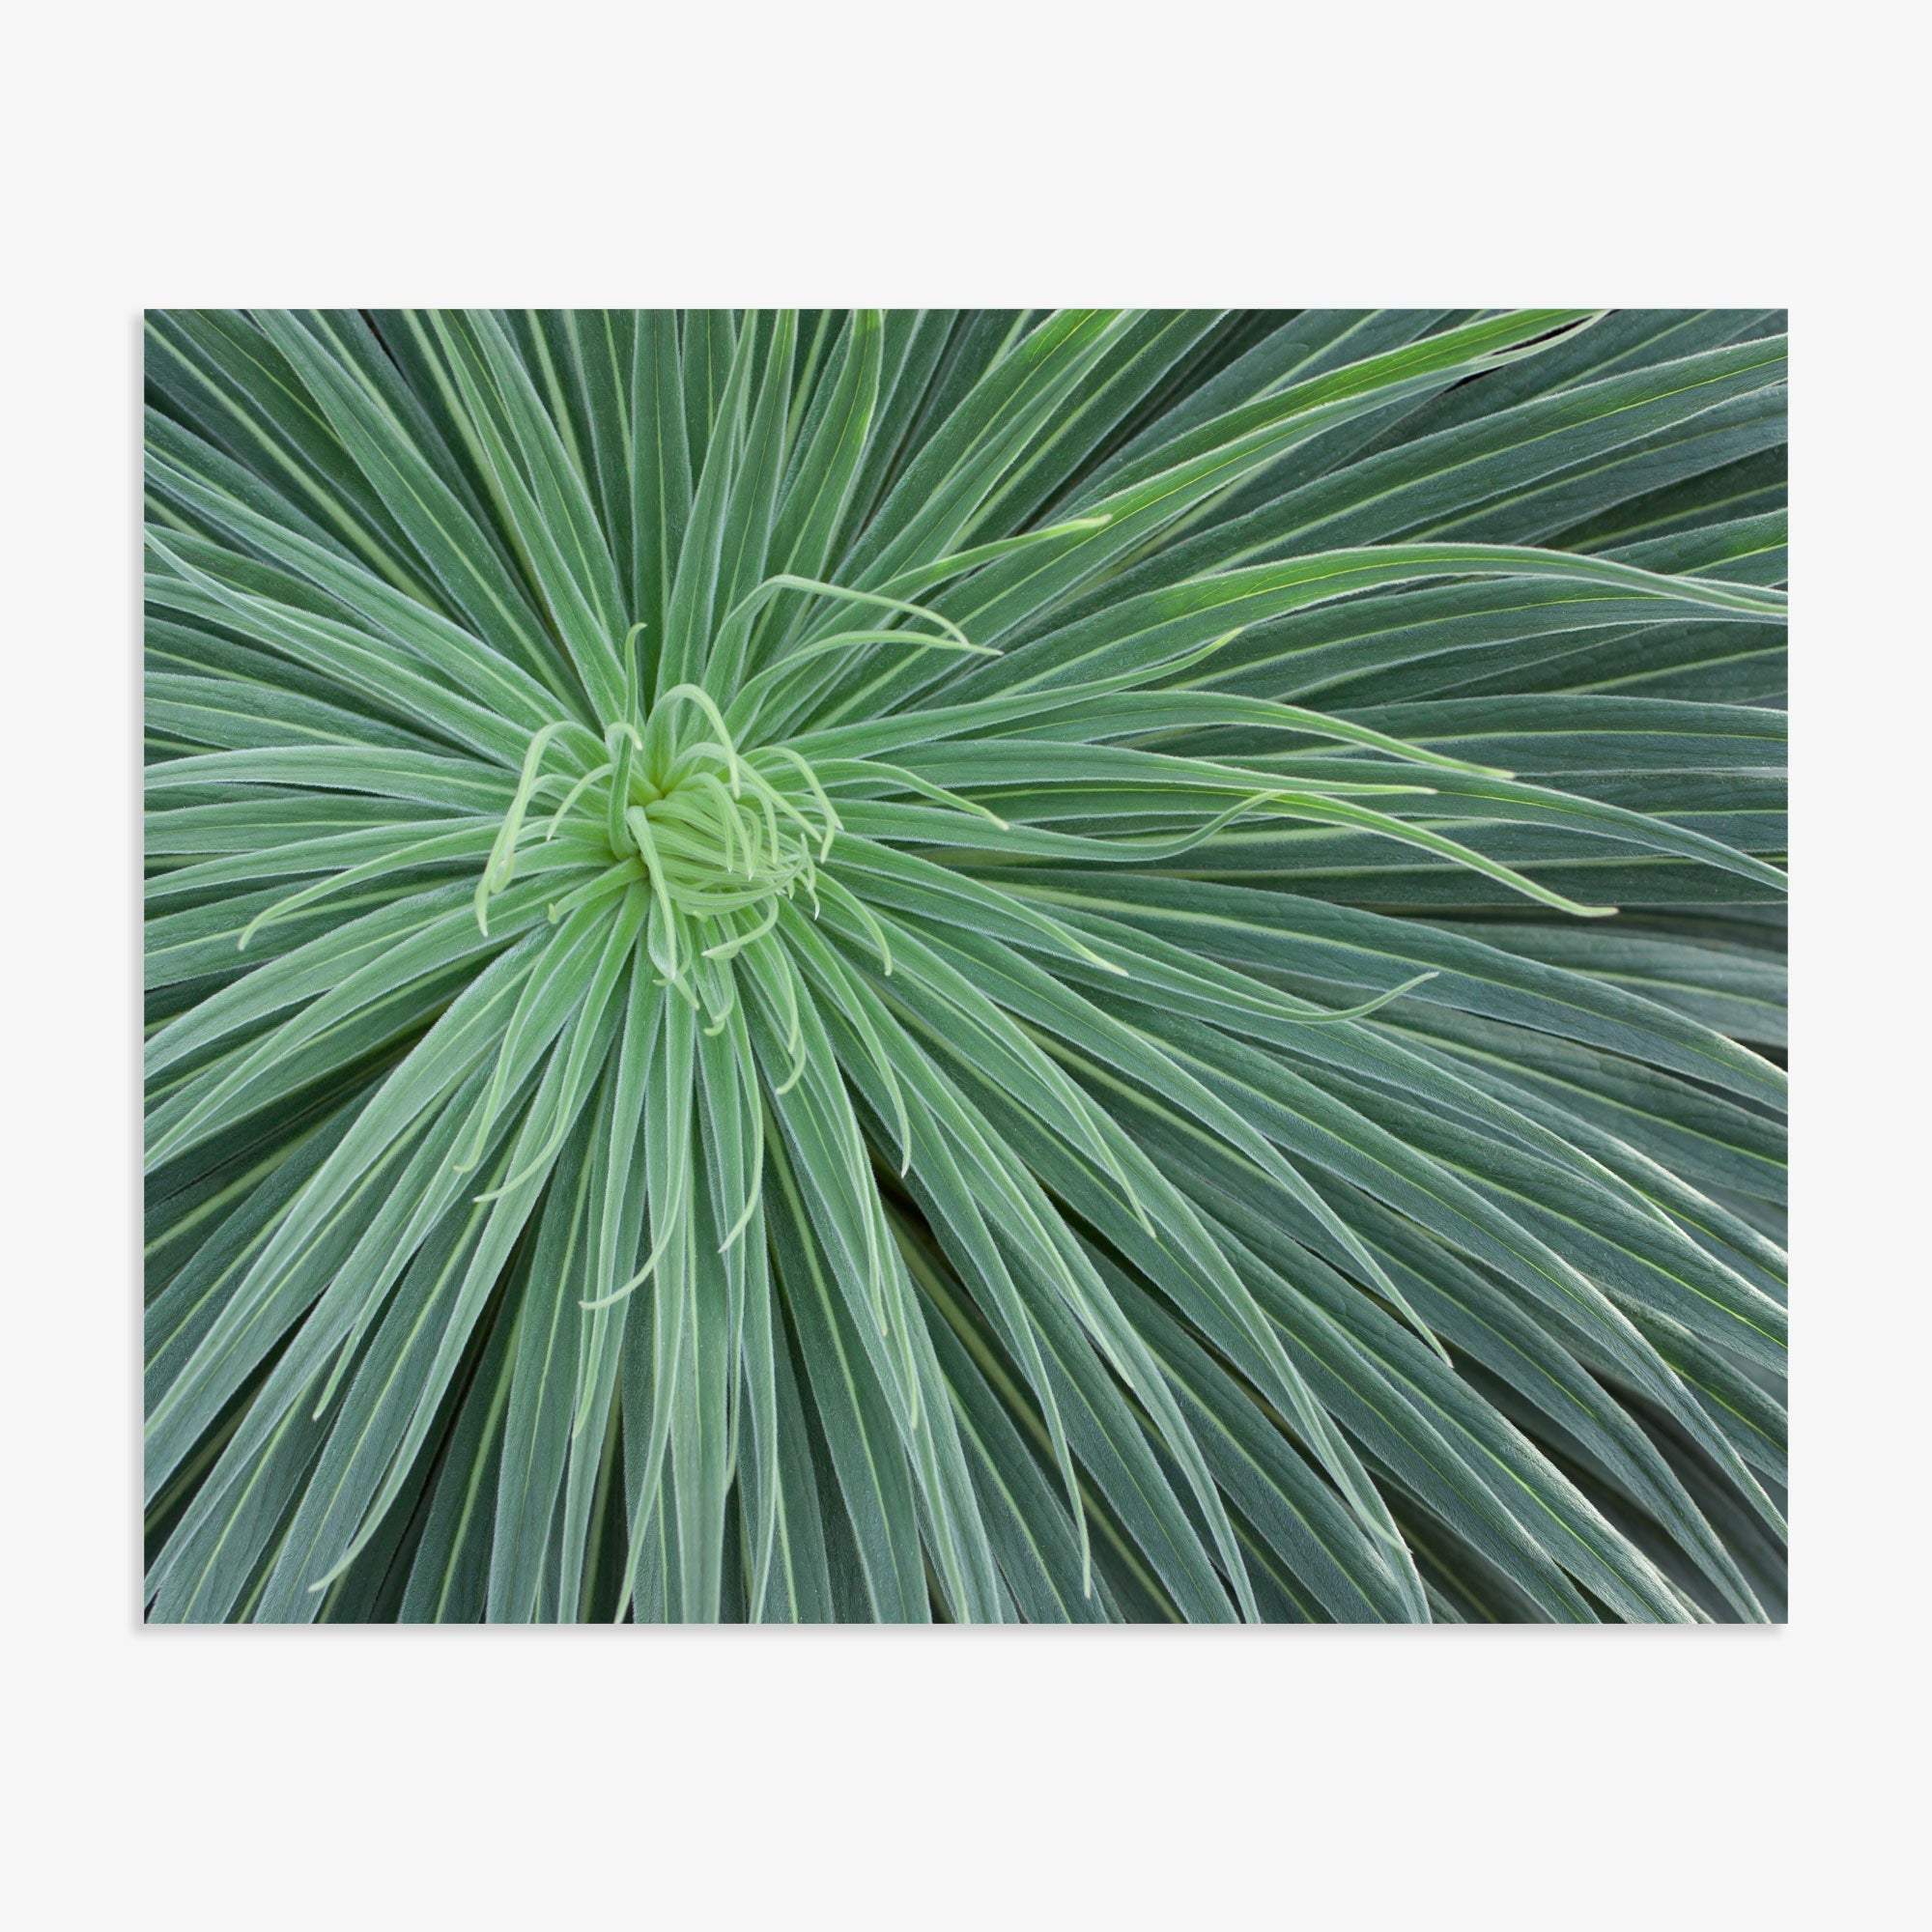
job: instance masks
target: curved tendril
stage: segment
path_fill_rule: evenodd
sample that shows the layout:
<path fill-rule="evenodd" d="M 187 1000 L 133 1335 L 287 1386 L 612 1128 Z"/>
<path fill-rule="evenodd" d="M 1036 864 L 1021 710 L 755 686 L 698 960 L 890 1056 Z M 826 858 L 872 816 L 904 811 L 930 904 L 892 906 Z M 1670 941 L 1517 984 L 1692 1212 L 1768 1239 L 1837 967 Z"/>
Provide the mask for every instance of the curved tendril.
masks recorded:
<path fill-rule="evenodd" d="M 611 850 L 618 852 L 623 851 L 624 814 L 630 801 L 631 778 L 637 736 L 635 729 L 627 724 L 619 724 L 610 727 L 606 734 L 607 747 L 613 752 L 612 774 L 607 797 L 607 835 Z"/>
<path fill-rule="evenodd" d="M 580 1300 L 580 1307 L 587 1312 L 613 1306 L 636 1292 L 659 1265 L 670 1242 L 676 1236 L 682 1218 L 683 1202 L 675 1203 L 659 1238 L 641 1267 L 619 1288 L 601 1297 Z"/>
<path fill-rule="evenodd" d="M 612 773 L 614 765 L 608 761 L 589 771 L 573 784 L 549 818 L 544 837 L 545 843 L 554 839 L 561 822 L 584 791 L 601 779 Z"/>
<path fill-rule="evenodd" d="M 775 968 L 770 977 L 776 987 L 785 1026 L 784 1050 L 793 1063 L 784 1081 L 773 1091 L 775 1097 L 781 1096 L 795 1086 L 806 1070 L 807 1059 L 803 1040 L 801 1016 L 790 958 L 781 950 L 776 957 Z"/>
<path fill-rule="evenodd" d="M 876 775 L 929 800 L 985 819 L 1004 831 L 1012 830 L 1010 823 L 980 803 L 939 785 L 896 765 L 877 760 L 832 760 L 832 767 L 841 768 L 834 782 L 847 779 L 855 781 Z M 849 775 L 841 769 L 850 766 Z"/>
<path fill-rule="evenodd" d="M 741 793 L 742 766 L 731 731 L 714 699 L 700 685 L 682 682 L 663 693 L 652 711 L 650 723 L 656 724 L 674 704 L 681 701 L 700 710 L 713 727 L 729 771 L 731 795 L 735 800 Z"/>
<path fill-rule="evenodd" d="M 732 609 L 720 627 L 720 636 L 727 634 L 735 623 L 746 622 L 783 590 L 790 590 L 831 600 L 923 617 L 962 643 L 968 641 L 959 627 L 933 609 L 881 592 L 854 590 L 827 582 L 790 573 L 778 573 L 762 581 Z"/>
<path fill-rule="evenodd" d="M 868 906 L 839 881 L 827 874 L 825 880 L 826 895 L 832 902 L 848 911 L 855 917 L 880 955 L 882 970 L 886 977 L 893 976 L 894 966 L 890 946 L 884 927 Z"/>
<path fill-rule="evenodd" d="M 237 937 L 237 951 L 245 951 L 256 933 L 325 898 L 355 885 L 406 868 L 414 863 L 434 863 L 440 859 L 467 856 L 461 845 L 473 838 L 480 827 L 412 841 L 323 878 L 275 901 L 253 918 Z"/>
<path fill-rule="evenodd" d="M 789 680 L 811 661 L 836 651 L 893 646 L 902 647 L 909 655 L 932 649 L 979 657 L 998 657 L 1004 655 L 997 647 L 916 632 L 879 631 L 845 632 L 794 649 L 746 681 L 733 696 L 727 714 L 743 731 L 758 720 L 775 694 L 783 690 Z"/>
<path fill-rule="evenodd" d="M 727 964 L 723 966 L 710 963 L 707 955 L 700 955 L 701 966 L 695 967 L 693 977 L 707 1012 L 715 1015 L 715 1022 L 702 1029 L 707 1037 L 715 1037 L 724 1031 L 735 1004 L 735 978 Z M 714 1005 L 712 994 L 712 981 L 717 981 L 722 988 L 721 1000 Z"/>
<path fill-rule="evenodd" d="M 682 976 L 678 961 L 678 924 L 664 860 L 658 848 L 645 809 L 632 806 L 626 814 L 626 824 L 637 843 L 653 895 L 654 912 L 646 933 L 646 952 L 669 984 L 682 985 Z"/>
<path fill-rule="evenodd" d="M 791 747 L 781 745 L 768 748 L 772 754 L 785 760 L 798 770 L 822 815 L 824 826 L 819 852 L 821 861 L 829 857 L 837 831 L 842 830 L 842 823 L 812 766 Z"/>
<path fill-rule="evenodd" d="M 822 828 L 812 824 L 797 805 L 753 768 L 748 767 L 746 772 L 753 796 L 765 810 L 769 834 L 775 850 L 779 843 L 775 812 L 783 812 L 809 839 L 818 840 L 821 837 Z"/>
<path fill-rule="evenodd" d="M 727 962 L 776 924 L 781 900 L 777 894 L 768 897 L 766 908 L 757 924 L 746 932 L 725 939 L 704 950 L 702 956 Z"/>
<path fill-rule="evenodd" d="M 514 794 L 477 883 L 474 904 L 480 931 L 488 935 L 487 911 L 489 898 L 511 884 L 515 867 L 515 848 L 531 797 L 541 781 L 538 769 L 548 745 L 566 725 L 562 720 L 538 728 L 528 743 Z"/>
<path fill-rule="evenodd" d="M 636 641 L 649 626 L 640 619 L 627 631 L 620 655 L 625 672 L 625 723 L 634 724 L 640 721 L 640 701 L 641 686 Z"/>
<path fill-rule="evenodd" d="M 1400 984 L 1355 1006 L 1342 1009 L 1321 1009 L 1304 1013 L 1294 1013 L 1286 1016 L 1301 1023 L 1316 1024 L 1356 1020 L 1369 1016 L 1437 977 L 1437 973 L 1432 970 L 1417 975 Z"/>
<path fill-rule="evenodd" d="M 974 644 L 959 626 L 935 609 L 882 591 L 861 591 L 787 572 L 766 579 L 735 606 L 720 628 L 720 639 L 730 639 L 732 666 L 738 667 L 753 614 L 783 590 L 923 619 L 938 627 L 939 637 L 876 630 L 849 633 L 802 644 L 740 685 L 732 698 L 731 713 L 741 730 L 756 719 L 774 689 L 803 663 L 836 649 L 855 648 L 864 644 L 904 642 L 915 650 L 940 647 L 981 655 L 1000 655 L 989 646 Z M 733 633 L 735 626 L 742 626 L 742 636 Z"/>
<path fill-rule="evenodd" d="M 719 1246 L 718 1253 L 722 1256 L 744 1235 L 761 1201 L 761 1182 L 762 1146 L 761 1141 L 755 1151 L 755 1157 L 759 1165 L 754 1169 L 744 1206 L 729 1231 Z"/>

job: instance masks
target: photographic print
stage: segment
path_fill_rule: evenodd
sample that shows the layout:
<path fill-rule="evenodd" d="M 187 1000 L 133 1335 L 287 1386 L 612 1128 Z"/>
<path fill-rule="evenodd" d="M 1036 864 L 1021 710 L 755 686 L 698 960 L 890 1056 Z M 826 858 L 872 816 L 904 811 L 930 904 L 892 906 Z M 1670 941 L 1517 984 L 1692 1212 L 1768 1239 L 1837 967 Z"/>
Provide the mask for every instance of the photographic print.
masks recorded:
<path fill-rule="evenodd" d="M 1785 318 L 1766 309 L 159 309 L 145 315 L 145 1619 L 186 1624 L 1774 1624 L 1784 1617 Z"/>

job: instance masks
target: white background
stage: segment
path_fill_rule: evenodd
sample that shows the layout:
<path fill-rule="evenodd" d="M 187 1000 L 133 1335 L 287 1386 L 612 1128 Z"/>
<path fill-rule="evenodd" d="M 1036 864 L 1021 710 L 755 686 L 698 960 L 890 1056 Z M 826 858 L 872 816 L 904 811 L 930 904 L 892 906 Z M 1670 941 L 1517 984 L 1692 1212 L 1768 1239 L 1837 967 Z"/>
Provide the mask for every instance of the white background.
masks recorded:
<path fill-rule="evenodd" d="M 994 5 L 708 9 L 709 35 L 643 9 L 330 4 L 16 15 L 4 139 L 14 295 L 5 307 L 4 833 L 8 1216 L 0 1413 L 11 1918 L 28 1927 L 831 1923 L 866 1927 L 1163 1925 L 1892 1925 L 1914 1896 L 1924 1715 L 1925 1131 L 1907 1101 L 1924 1076 L 1924 663 L 1926 307 L 1904 283 L 1924 250 L 1916 66 L 1876 28 L 1892 11 L 1839 5 L 1804 32 L 1761 6 L 1329 8 Z M 144 304 L 148 303 L 1791 303 L 1795 321 L 1798 789 L 1795 1623 L 1781 1632 L 724 1634 L 140 1632 L 135 1598 L 134 668 L 138 311 Z"/>

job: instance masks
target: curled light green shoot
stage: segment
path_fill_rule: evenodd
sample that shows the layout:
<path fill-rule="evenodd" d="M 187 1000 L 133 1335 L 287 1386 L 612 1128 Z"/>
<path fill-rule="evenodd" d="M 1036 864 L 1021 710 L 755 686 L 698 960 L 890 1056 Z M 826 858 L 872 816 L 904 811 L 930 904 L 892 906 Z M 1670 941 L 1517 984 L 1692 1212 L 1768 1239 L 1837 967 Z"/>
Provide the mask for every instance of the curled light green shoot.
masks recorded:
<path fill-rule="evenodd" d="M 479 929 L 488 936 L 488 899 L 510 884 L 515 870 L 515 849 L 531 797 L 541 781 L 539 768 L 548 746 L 566 726 L 561 721 L 541 727 L 533 734 L 526 749 L 516 788 L 497 836 L 475 888 L 474 906 Z"/>

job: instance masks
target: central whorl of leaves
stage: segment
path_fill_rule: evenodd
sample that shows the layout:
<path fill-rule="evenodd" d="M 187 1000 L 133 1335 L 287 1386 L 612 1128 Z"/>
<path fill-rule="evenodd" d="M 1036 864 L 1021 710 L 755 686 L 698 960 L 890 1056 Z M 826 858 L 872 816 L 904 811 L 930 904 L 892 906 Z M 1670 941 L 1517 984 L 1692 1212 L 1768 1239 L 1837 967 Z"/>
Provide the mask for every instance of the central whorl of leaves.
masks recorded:
<path fill-rule="evenodd" d="M 701 682 L 672 683 L 644 702 L 637 654 L 642 622 L 625 638 L 623 710 L 599 734 L 569 719 L 548 724 L 531 736 L 515 791 L 476 888 L 478 924 L 487 935 L 489 899 L 511 882 L 533 801 L 550 785 L 563 791 L 543 830 L 546 842 L 572 826 L 574 813 L 604 829 L 611 867 L 552 907 L 553 920 L 581 904 L 643 892 L 645 949 L 668 984 L 706 1008 L 716 1033 L 728 1009 L 728 978 L 699 963 L 728 960 L 774 928 L 781 902 L 802 891 L 816 913 L 819 869 L 843 823 L 811 763 L 790 745 L 755 742 L 765 716 L 809 663 L 875 644 L 979 651 L 950 621 L 914 604 L 785 575 L 766 580 L 727 616 L 708 655 L 710 677 L 728 708 Z M 796 647 L 759 675 L 743 676 L 751 627 L 762 606 L 782 590 L 931 619 L 932 637 L 873 629 L 838 632 Z M 879 776 L 918 785 L 892 767 L 876 767 Z M 924 786 L 926 796 L 951 801 L 942 787 Z"/>
<path fill-rule="evenodd" d="M 306 511 L 167 417 L 154 426 L 151 595 L 162 646 L 207 666 L 149 774 L 158 899 L 181 904 L 197 947 L 149 1043 L 151 1168 L 188 1259 L 161 1293 L 148 1447 L 163 1537 L 151 1585 L 158 1615 L 307 1616 L 348 1601 L 411 1615 L 926 1616 L 1280 1615 L 1305 1585 L 1330 1614 L 1427 1618 L 1451 1586 L 1417 1567 L 1417 1520 L 1432 1510 L 1544 1614 L 1700 1615 L 1642 1540 L 1612 1529 L 1463 1377 L 1469 1350 L 1508 1376 L 1518 1355 L 1590 1420 L 1590 1444 L 1726 1605 L 1757 1615 L 1752 1584 L 1639 1429 L 1563 1350 L 1657 1412 L 1763 1523 L 1778 1520 L 1724 1405 L 1755 1418 L 1759 1394 L 1720 1360 L 1770 1373 L 1782 1347 L 1767 1245 L 1729 1209 L 1491 1075 L 1490 1013 L 1655 1051 L 1694 1078 L 1765 1094 L 1770 1068 L 1727 1038 L 1455 937 L 1400 944 L 1373 912 L 1319 952 L 1295 868 L 1373 846 L 1574 920 L 1608 913 L 1519 868 L 1483 820 L 1616 846 L 1775 892 L 1777 868 L 1672 819 L 1534 784 L 1441 749 L 1269 695 L 1283 626 L 1334 604 L 1377 617 L 1419 584 L 1554 624 L 1776 625 L 1783 598 L 1758 586 L 1507 543 L 1383 542 L 1170 570 L 1174 535 L 1317 433 L 1529 355 L 1579 317 L 1487 317 L 1249 399 L 1162 416 L 1015 528 L 989 519 L 1005 475 L 1053 455 L 1055 416 L 1128 345 L 1118 318 L 1050 317 L 863 498 L 882 354 L 878 317 L 847 317 L 829 370 L 802 360 L 791 319 L 605 318 L 624 384 L 569 390 L 537 326 L 526 346 L 494 314 L 399 324 L 395 368 L 336 324 L 268 315 L 206 331 L 251 408 L 252 356 L 300 389 Z M 1561 1251 L 1568 1228 L 1614 1284 L 1615 1301 Z M 1707 379 L 1742 384 L 1767 357 L 1747 343 Z M 1440 1034 L 1386 1023 L 1439 999 Z"/>

